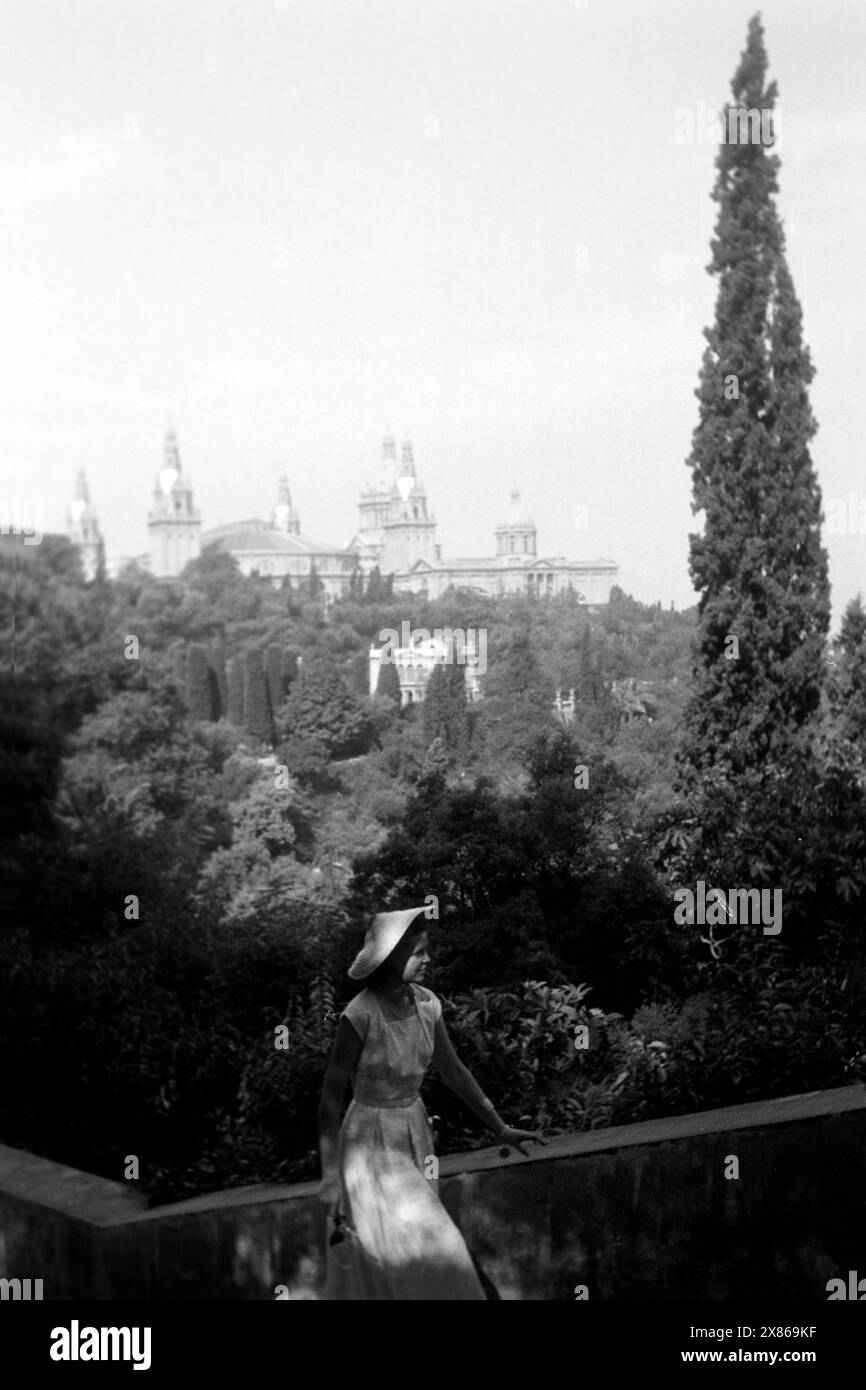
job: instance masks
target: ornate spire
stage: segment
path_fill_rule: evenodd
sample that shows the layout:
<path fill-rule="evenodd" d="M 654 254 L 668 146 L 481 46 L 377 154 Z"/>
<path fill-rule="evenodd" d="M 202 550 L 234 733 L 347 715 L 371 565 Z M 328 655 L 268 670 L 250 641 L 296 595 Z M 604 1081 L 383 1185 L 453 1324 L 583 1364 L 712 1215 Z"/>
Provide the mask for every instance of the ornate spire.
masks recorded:
<path fill-rule="evenodd" d="M 395 439 L 390 429 L 387 425 L 382 442 L 381 461 L 373 492 L 383 494 L 388 493 L 394 482 L 397 460 Z"/>
<path fill-rule="evenodd" d="M 401 475 L 409 475 L 415 477 L 415 470 L 412 445 L 407 435 L 403 441 L 401 451 L 401 462 L 400 471 Z"/>
<path fill-rule="evenodd" d="M 164 445 L 164 452 L 163 467 L 174 467 L 180 476 L 182 470 L 175 428 L 170 423 L 166 430 Z"/>
<path fill-rule="evenodd" d="M 81 540 L 89 523 L 96 521 L 96 514 L 91 505 L 89 490 L 84 469 L 80 467 L 77 471 L 73 496 L 69 509 L 69 517 L 71 532 L 77 540 Z"/>
<path fill-rule="evenodd" d="M 90 497 L 84 468 L 80 468 L 77 472 L 73 499 L 74 503 L 83 503 L 85 508 L 89 508 L 90 504 Z"/>
<path fill-rule="evenodd" d="M 176 434 L 173 426 L 170 422 L 166 429 L 163 450 L 163 460 L 162 467 L 159 471 L 155 496 L 161 491 L 166 498 L 171 494 L 182 477 L 182 468 Z"/>
<path fill-rule="evenodd" d="M 407 435 L 402 443 L 400 464 L 395 483 L 396 491 L 406 504 L 410 496 L 423 496 L 423 490 L 419 488 L 417 480 L 411 443 Z"/>
<path fill-rule="evenodd" d="M 296 533 L 300 532 L 300 523 L 298 514 L 292 506 L 289 485 L 287 476 L 284 472 L 280 477 L 278 495 L 278 502 L 272 514 L 272 524 L 275 529 Z"/>
<path fill-rule="evenodd" d="M 103 540 L 96 511 L 91 505 L 89 490 L 84 469 L 77 469 L 73 498 L 69 508 L 67 534 L 80 551 L 85 578 L 89 581 L 94 579 L 104 558 Z"/>

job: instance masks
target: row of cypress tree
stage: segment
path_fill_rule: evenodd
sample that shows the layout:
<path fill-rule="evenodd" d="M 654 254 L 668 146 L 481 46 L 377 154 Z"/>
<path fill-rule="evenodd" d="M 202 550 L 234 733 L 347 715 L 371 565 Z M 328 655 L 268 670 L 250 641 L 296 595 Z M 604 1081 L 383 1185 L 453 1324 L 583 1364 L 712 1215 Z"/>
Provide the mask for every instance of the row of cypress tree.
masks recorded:
<path fill-rule="evenodd" d="M 269 744 L 274 740 L 274 714 L 284 702 L 298 671 L 298 651 L 272 642 L 264 650 L 252 648 L 227 660 L 222 643 L 216 642 L 209 649 L 200 643 L 178 644 L 175 653 L 175 677 L 185 691 L 186 704 L 192 719 L 210 723 L 222 718 Z"/>

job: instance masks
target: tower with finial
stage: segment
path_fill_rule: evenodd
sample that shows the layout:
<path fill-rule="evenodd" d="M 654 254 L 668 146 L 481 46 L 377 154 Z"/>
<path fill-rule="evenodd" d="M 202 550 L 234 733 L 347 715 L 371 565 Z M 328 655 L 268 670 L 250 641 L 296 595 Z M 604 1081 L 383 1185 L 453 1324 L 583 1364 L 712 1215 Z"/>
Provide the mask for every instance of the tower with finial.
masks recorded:
<path fill-rule="evenodd" d="M 166 432 L 162 467 L 156 478 L 153 495 L 153 504 L 148 517 L 150 565 L 151 572 L 158 577 L 177 577 L 189 561 L 200 556 L 201 515 L 194 505 L 190 478 L 183 473 L 176 435 L 170 424 Z"/>
<path fill-rule="evenodd" d="M 406 437 L 402 442 L 399 467 L 394 456 L 395 475 L 389 494 L 388 516 L 384 526 L 384 547 L 380 567 L 383 573 L 406 572 L 419 560 L 436 561 L 435 517 L 428 512 L 425 488 L 418 480 L 411 441 Z"/>
<path fill-rule="evenodd" d="M 96 512 L 91 503 L 84 469 L 78 469 L 74 493 L 68 512 L 67 534 L 72 542 L 80 551 L 85 579 L 90 582 L 96 577 L 104 560 L 104 545 Z"/>
<path fill-rule="evenodd" d="M 300 534 L 300 520 L 299 515 L 292 505 L 287 475 L 282 474 L 280 479 L 277 505 L 272 512 L 272 525 L 275 530 L 296 534 Z"/>
<path fill-rule="evenodd" d="M 506 518 L 500 522 L 495 531 L 497 558 L 537 556 L 537 530 L 533 521 L 521 504 L 519 489 L 513 483 Z"/>
<path fill-rule="evenodd" d="M 374 483 L 363 489 L 359 504 L 359 539 L 368 558 L 375 551 L 380 551 L 384 540 L 384 527 L 389 517 L 391 502 L 391 490 L 396 480 L 396 444 L 391 429 L 387 428 L 382 442 L 380 466 Z"/>

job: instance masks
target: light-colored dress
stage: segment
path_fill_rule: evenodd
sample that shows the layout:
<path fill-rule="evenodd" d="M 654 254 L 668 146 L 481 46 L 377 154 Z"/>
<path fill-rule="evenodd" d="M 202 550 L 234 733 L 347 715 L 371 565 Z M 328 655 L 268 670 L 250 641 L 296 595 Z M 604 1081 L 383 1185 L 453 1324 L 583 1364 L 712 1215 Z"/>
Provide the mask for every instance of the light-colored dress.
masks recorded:
<path fill-rule="evenodd" d="M 441 1015 L 441 1003 L 429 989 L 413 985 L 416 1009 L 406 1020 L 388 1020 L 374 991 L 364 989 L 342 1012 L 364 1043 L 353 1080 L 353 1097 L 340 1128 L 338 1155 L 342 1210 L 353 1233 L 354 1249 L 342 1243 L 329 1248 L 325 1299 L 404 1300 L 482 1300 L 486 1297 L 461 1234 L 443 1206 L 437 1190 L 432 1131 L 419 1090 L 433 1053 L 435 1023 Z"/>

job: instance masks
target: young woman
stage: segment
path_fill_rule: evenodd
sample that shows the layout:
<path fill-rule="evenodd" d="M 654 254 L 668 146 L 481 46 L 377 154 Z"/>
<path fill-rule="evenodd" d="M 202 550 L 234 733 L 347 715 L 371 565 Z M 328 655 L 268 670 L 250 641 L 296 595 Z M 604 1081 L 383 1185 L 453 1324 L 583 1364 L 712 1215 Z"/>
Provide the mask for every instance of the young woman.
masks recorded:
<path fill-rule="evenodd" d="M 462 1236 L 442 1205 L 436 1187 L 432 1132 L 419 1089 L 431 1060 L 444 1081 L 494 1133 L 498 1141 L 528 1154 L 525 1141 L 545 1142 L 540 1134 L 507 1127 L 453 1049 L 444 1026 L 439 999 L 422 985 L 429 960 L 422 908 L 378 914 L 368 931 L 362 948 L 348 973 L 351 978 L 368 982 L 342 1013 L 324 1083 L 319 1119 L 322 1177 L 319 1198 L 336 1218 L 338 1228 L 329 1246 L 325 1298 L 449 1300 L 486 1298 Z M 354 1097 L 340 1125 L 342 1102 L 351 1077 Z"/>

